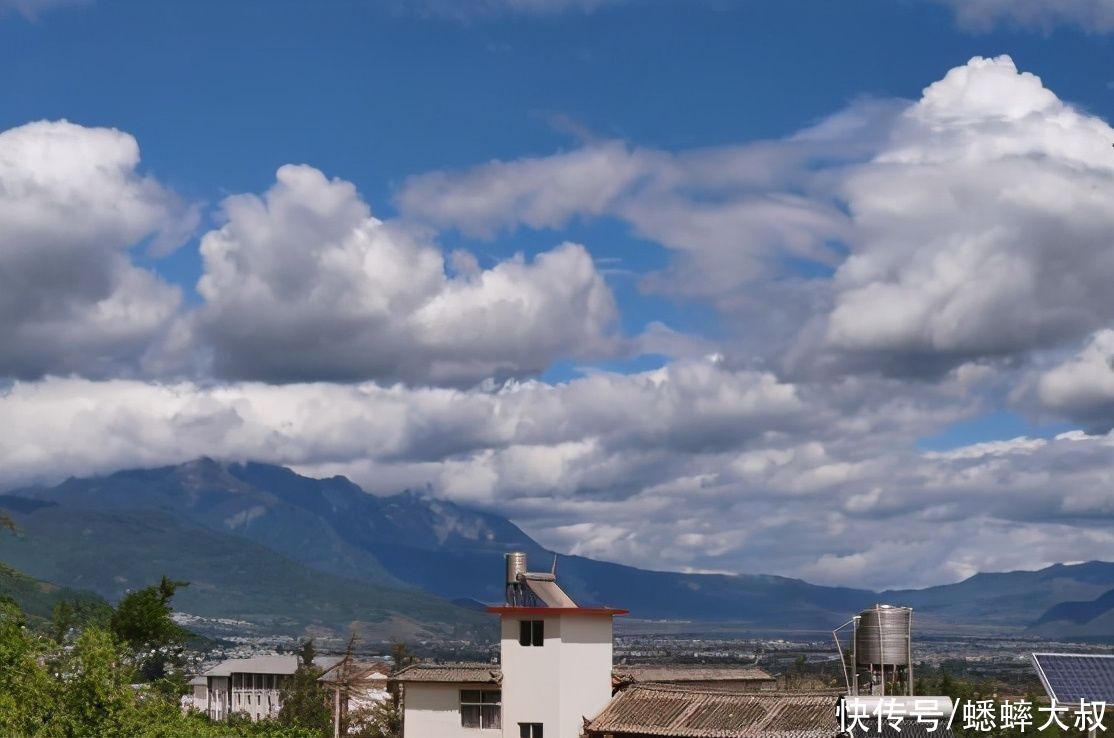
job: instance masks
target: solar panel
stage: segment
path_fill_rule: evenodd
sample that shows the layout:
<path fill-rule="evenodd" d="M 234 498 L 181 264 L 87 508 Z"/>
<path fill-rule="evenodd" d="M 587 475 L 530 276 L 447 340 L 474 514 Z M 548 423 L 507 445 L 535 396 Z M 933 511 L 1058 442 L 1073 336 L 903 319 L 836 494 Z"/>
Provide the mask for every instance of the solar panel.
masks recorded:
<path fill-rule="evenodd" d="M 1081 699 L 1090 702 L 1100 701 L 1114 704 L 1114 655 L 1034 653 L 1033 660 L 1042 682 L 1050 698 L 1061 704 L 1079 704 Z"/>

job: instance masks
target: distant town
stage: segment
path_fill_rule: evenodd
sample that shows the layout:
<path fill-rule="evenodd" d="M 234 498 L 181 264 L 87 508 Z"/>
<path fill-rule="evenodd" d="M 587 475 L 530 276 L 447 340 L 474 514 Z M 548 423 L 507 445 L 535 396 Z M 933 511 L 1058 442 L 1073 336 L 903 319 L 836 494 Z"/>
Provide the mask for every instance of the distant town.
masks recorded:
<path fill-rule="evenodd" d="M 689 623 L 626 620 L 623 609 L 578 606 L 561 588 L 554 572 L 529 572 L 524 553 L 508 553 L 505 604 L 486 608 L 501 619 L 499 642 L 419 640 L 407 645 L 349 641 L 344 653 L 314 655 L 320 683 L 336 692 L 332 718 L 338 727 L 346 717 L 368 709 L 397 716 L 396 736 L 469 736 L 495 730 L 504 735 L 613 738 L 620 736 L 678 738 L 695 735 L 789 738 L 805 733 L 819 737 L 889 735 L 884 729 L 948 736 L 987 732 L 1022 735 L 1041 711 L 1051 713 L 1041 730 L 1063 724 L 1055 709 L 1063 689 L 1081 696 L 1080 710 L 1114 697 L 1114 660 L 1108 644 L 1056 643 L 1035 638 L 913 637 L 912 609 L 880 605 L 852 617 L 850 638 L 842 642 L 837 627 L 828 639 L 810 640 L 749 636 L 721 623 L 702 632 Z M 293 678 L 306 643 L 287 638 L 227 640 L 191 656 L 196 677 L 182 707 L 221 721 L 240 710 L 258 720 L 282 715 L 283 685 Z M 1102 725 L 1102 713 L 1077 715 L 1079 726 Z M 704 734 L 700 714 L 709 708 L 719 715 Z M 853 711 L 856 724 L 849 729 L 845 721 Z"/>

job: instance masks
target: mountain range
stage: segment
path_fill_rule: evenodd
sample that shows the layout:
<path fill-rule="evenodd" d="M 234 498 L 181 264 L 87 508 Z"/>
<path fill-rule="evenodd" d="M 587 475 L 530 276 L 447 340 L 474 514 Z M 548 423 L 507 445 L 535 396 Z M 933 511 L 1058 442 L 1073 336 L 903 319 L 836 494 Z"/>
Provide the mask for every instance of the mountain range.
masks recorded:
<path fill-rule="evenodd" d="M 154 582 L 163 574 L 192 583 L 176 596 L 176 607 L 192 615 L 264 632 L 336 634 L 356 629 L 371 637 L 472 638 L 493 633 L 490 620 L 475 604 L 502 601 L 503 552 L 525 550 L 533 567 L 548 567 L 553 555 L 508 519 L 412 492 L 386 496 L 371 495 L 345 478 L 312 479 L 273 464 L 221 462 L 205 458 L 174 466 L 133 470 L 16 490 L 0 497 L 0 506 L 20 527 L 20 536 L 0 535 L 0 561 L 33 577 L 116 600 L 128 590 Z M 1042 570 L 977 575 L 959 583 L 918 590 L 873 591 L 820 585 L 781 576 L 688 574 L 647 570 L 575 556 L 559 557 L 559 580 L 576 601 L 625 607 L 635 619 L 733 623 L 740 629 L 778 633 L 830 631 L 861 609 L 880 601 L 915 607 L 917 628 L 926 632 L 1015 633 L 1081 638 L 1114 636 L 1114 564 L 1103 562 L 1053 566 Z"/>

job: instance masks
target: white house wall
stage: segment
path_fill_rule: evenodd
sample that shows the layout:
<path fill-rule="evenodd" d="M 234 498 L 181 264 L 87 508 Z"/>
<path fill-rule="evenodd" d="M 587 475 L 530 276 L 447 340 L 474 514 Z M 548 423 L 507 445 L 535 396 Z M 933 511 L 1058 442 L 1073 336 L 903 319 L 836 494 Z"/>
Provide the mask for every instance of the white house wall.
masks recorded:
<path fill-rule="evenodd" d="M 518 723 L 543 723 L 546 738 L 579 738 L 584 717 L 592 718 L 604 708 L 611 698 L 612 652 L 612 621 L 610 616 L 567 615 L 540 617 L 527 615 L 501 618 L 501 654 L 504 737 L 518 738 Z M 524 620 L 543 620 L 545 635 L 543 647 L 523 646 L 519 643 L 520 622 Z"/>
<path fill-rule="evenodd" d="M 559 679 L 560 713 L 562 719 L 557 738 L 577 738 L 581 733 L 584 718 L 592 719 L 609 703 L 612 695 L 612 669 L 613 633 L 611 617 L 581 616 L 562 617 L 561 631 L 562 637 Z"/>
<path fill-rule="evenodd" d="M 409 738 L 500 738 L 504 735 L 502 730 L 484 730 L 461 727 L 460 691 L 467 689 L 494 689 L 492 684 L 473 684 L 406 683 L 404 695 L 404 735 Z M 503 722 L 506 726 L 506 716 L 504 711 Z"/>
<path fill-rule="evenodd" d="M 503 714 L 504 735 L 519 738 L 518 723 L 540 723 L 544 725 L 546 738 L 564 738 L 566 734 L 559 730 L 560 708 L 557 676 L 561 668 L 562 651 L 560 647 L 561 619 L 556 617 L 522 617 L 527 620 L 544 620 L 544 646 L 523 646 L 519 643 L 520 619 L 505 616 L 501 620 L 501 655 Z M 578 738 L 576 733 L 569 738 Z"/>

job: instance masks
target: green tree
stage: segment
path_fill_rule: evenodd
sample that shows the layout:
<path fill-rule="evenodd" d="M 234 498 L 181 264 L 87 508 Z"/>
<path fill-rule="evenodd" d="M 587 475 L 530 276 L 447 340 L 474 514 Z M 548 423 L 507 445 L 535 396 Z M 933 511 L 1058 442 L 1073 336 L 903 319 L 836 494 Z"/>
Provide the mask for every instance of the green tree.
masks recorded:
<path fill-rule="evenodd" d="M 0 597 L 0 735 L 42 738 L 82 738 L 86 736 L 127 736 L 137 738 L 321 738 L 322 730 L 282 724 L 273 720 L 215 723 L 196 713 L 182 714 L 175 696 L 164 694 L 150 685 L 136 689 L 131 684 L 137 659 L 131 648 L 104 626 L 78 622 L 78 634 L 66 648 L 29 627 L 24 614 L 12 599 Z"/>
<path fill-rule="evenodd" d="M 172 608 L 170 603 L 177 589 L 188 586 L 187 582 L 172 581 L 164 575 L 159 584 L 129 593 L 120 601 L 110 619 L 111 632 L 132 650 L 136 657 L 139 675 L 143 681 L 151 682 L 168 679 L 176 683 L 173 688 L 184 686 L 184 682 L 181 678 L 182 651 L 191 634 L 172 620 Z"/>
<path fill-rule="evenodd" d="M 39 733 L 52 711 L 54 685 L 40 658 L 43 654 L 43 645 L 27 627 L 26 618 L 14 600 L 0 596 L 0 735 L 34 735 Z"/>
<path fill-rule="evenodd" d="M 313 663 L 316 653 L 312 639 L 303 643 L 299 653 L 300 662 L 296 672 L 285 681 L 280 692 L 282 706 L 278 716 L 279 723 L 285 726 L 308 729 L 322 735 L 331 734 L 332 720 L 328 691 L 318 680 L 323 671 Z"/>
<path fill-rule="evenodd" d="M 130 685 L 133 672 L 124 656 L 120 645 L 110 631 L 94 626 L 85 629 L 76 639 L 73 648 L 61 660 L 58 667 L 59 692 L 55 700 L 55 711 L 51 718 L 47 733 L 75 736 L 121 735 L 137 707 L 137 697 Z"/>
<path fill-rule="evenodd" d="M 302 643 L 299 649 L 298 654 L 301 665 L 308 666 L 313 666 L 316 656 L 316 652 L 314 644 L 314 639 L 310 638 Z"/>
<path fill-rule="evenodd" d="M 56 603 L 53 608 L 49 632 L 53 640 L 59 644 L 65 643 L 71 632 L 80 630 L 87 625 L 96 625 L 103 628 L 109 628 L 114 610 L 102 600 L 85 601 L 79 600 L 63 600 Z"/>

